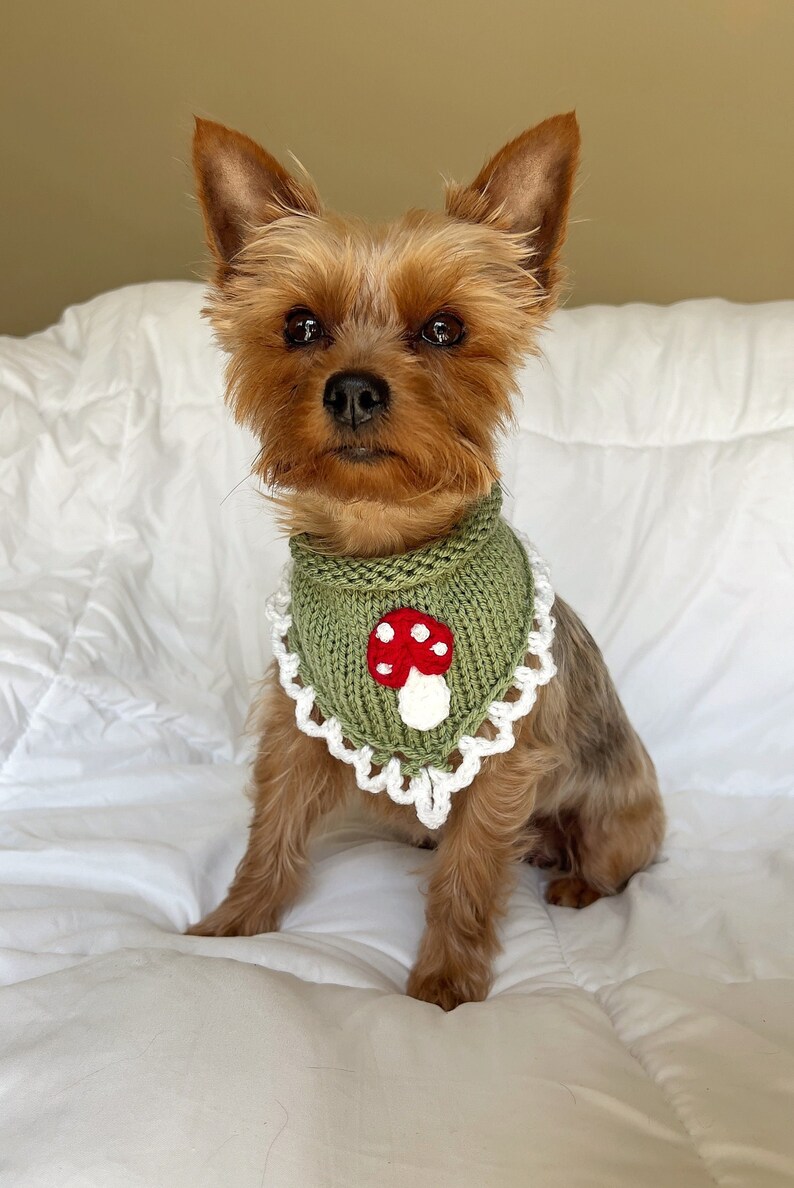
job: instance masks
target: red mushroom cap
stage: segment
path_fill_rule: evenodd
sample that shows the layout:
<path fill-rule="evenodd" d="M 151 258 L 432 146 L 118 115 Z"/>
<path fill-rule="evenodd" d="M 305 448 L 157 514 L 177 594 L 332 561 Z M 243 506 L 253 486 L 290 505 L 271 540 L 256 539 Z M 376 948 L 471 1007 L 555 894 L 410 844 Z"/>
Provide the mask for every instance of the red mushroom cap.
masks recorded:
<path fill-rule="evenodd" d="M 454 638 L 449 628 L 443 623 L 422 612 L 412 608 L 399 608 L 382 617 L 370 633 L 367 651 L 367 662 L 369 673 L 377 683 L 392 688 L 401 688 L 406 682 L 412 667 L 426 675 L 444 675 L 450 667 L 453 655 Z"/>

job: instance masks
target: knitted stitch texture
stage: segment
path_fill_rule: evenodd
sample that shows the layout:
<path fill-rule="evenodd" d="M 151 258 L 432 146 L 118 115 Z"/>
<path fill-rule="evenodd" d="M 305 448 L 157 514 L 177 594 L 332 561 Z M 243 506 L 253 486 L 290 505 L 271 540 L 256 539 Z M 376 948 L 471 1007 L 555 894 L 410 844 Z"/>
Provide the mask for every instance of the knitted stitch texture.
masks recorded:
<path fill-rule="evenodd" d="M 347 558 L 319 554 L 306 534 L 292 538 L 291 622 L 287 647 L 300 658 L 299 673 L 302 684 L 314 688 L 316 704 L 325 718 L 336 717 L 346 738 L 356 747 L 370 746 L 374 764 L 385 765 L 396 755 L 406 776 L 416 775 L 425 767 L 446 771 L 461 736 L 475 733 L 488 715 L 489 706 L 504 695 L 524 659 L 533 615 L 533 576 L 524 547 L 501 515 L 501 490 L 495 485 L 489 495 L 474 505 L 457 527 L 443 539 L 408 553 L 381 558 Z M 398 713 L 397 691 L 376 682 L 367 670 L 367 645 L 370 634 L 384 614 L 408 606 L 447 625 L 454 638 L 453 660 L 447 675 L 450 694 L 449 716 L 433 729 L 419 730 L 407 726 Z"/>

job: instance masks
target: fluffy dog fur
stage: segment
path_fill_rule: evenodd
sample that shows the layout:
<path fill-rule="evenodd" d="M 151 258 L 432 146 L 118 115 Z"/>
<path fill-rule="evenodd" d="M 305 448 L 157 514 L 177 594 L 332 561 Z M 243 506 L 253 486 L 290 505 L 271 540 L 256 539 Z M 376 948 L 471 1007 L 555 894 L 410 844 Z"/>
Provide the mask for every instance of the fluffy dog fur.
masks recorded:
<path fill-rule="evenodd" d="M 312 533 L 319 548 L 346 555 L 383 555 L 413 548 L 445 534 L 499 475 L 494 453 L 499 432 L 509 423 L 516 370 L 558 297 L 560 253 L 579 148 L 578 123 L 572 113 L 547 120 L 509 143 L 487 163 L 470 187 L 450 186 L 444 213 L 414 211 L 382 227 L 326 213 L 310 180 L 294 177 L 251 139 L 214 123 L 198 120 L 193 150 L 198 192 L 216 268 L 208 313 L 228 357 L 228 401 L 237 420 L 254 431 L 262 446 L 253 468 L 276 495 L 286 530 Z M 413 808 L 357 791 L 351 770 L 329 755 L 323 742 L 298 732 L 292 704 L 272 674 L 260 710 L 261 740 L 252 775 L 253 811 L 248 847 L 224 902 L 190 931 L 202 935 L 253 934 L 273 930 L 303 885 L 310 831 L 325 814 L 357 794 L 409 841 L 436 848 L 427 894 L 426 927 L 407 993 L 447 1009 L 487 996 L 502 915 L 517 860 L 524 858 L 553 871 L 546 893 L 550 903 L 580 908 L 616 891 L 653 859 L 663 835 L 664 819 L 652 761 L 629 723 L 597 647 L 571 608 L 557 599 L 554 654 L 559 672 L 518 727 L 514 750 L 488 759 L 473 785 L 455 795 L 448 823 L 432 835 L 417 822 Z M 355 430 L 333 421 L 322 401 L 327 378 L 352 368 L 385 379 L 392 395 L 387 412 Z M 421 329 L 439 311 L 454 314 L 466 328 L 459 344 L 441 348 L 424 342 Z M 285 321 L 294 310 L 309 310 L 322 325 L 322 339 L 297 347 L 285 340 Z"/>

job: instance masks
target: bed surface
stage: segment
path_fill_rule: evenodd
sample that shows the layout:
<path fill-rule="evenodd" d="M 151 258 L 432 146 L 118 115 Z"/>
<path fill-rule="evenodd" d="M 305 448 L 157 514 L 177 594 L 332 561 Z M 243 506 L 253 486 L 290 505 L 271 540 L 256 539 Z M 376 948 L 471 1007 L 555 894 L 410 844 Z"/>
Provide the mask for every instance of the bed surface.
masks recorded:
<path fill-rule="evenodd" d="M 719 301 L 561 311 L 523 374 L 519 430 L 504 451 L 507 512 L 550 562 L 555 587 L 580 612 L 604 651 L 624 700 L 658 767 L 671 823 L 661 859 L 618 896 L 577 913 L 544 904 L 541 874 L 524 866 L 509 908 L 492 997 L 449 1014 L 401 995 L 422 928 L 421 884 L 431 855 L 405 847 L 356 815 L 335 820 L 316 844 L 311 887 L 274 936 L 220 939 L 183 937 L 182 930 L 220 899 L 245 844 L 246 706 L 269 658 L 263 607 L 286 553 L 265 502 L 245 477 L 256 447 L 230 420 L 221 400 L 222 362 L 200 317 L 202 288 L 175 282 L 127 288 L 66 312 L 59 326 L 29 339 L 0 341 L 0 1177 L 9 1188 L 334 1188 L 659 1186 L 776 1188 L 794 1182 L 794 656 L 794 303 L 742 307 Z"/>

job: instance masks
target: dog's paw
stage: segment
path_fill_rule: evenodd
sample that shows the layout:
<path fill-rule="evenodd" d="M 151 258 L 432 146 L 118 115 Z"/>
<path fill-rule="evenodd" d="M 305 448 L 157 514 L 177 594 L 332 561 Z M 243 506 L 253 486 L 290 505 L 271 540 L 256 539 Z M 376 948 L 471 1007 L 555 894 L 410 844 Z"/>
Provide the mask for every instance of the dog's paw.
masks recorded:
<path fill-rule="evenodd" d="M 233 929 L 224 927 L 213 921 L 211 915 L 185 929 L 184 935 L 191 936 L 215 937 L 224 936 L 232 936 L 237 934 Z"/>
<path fill-rule="evenodd" d="M 490 986 L 490 974 L 458 976 L 436 972 L 424 974 L 416 970 L 410 974 L 407 987 L 407 996 L 441 1007 L 445 1011 L 451 1011 L 463 1003 L 485 1000 Z"/>
<path fill-rule="evenodd" d="M 585 908 L 602 897 L 602 893 L 592 887 L 582 879 L 576 876 L 566 876 L 551 880 L 546 889 L 546 899 L 549 904 L 577 909 Z"/>
<path fill-rule="evenodd" d="M 185 930 L 185 935 L 209 937 L 251 936 L 278 931 L 278 922 L 275 918 L 263 916 L 259 913 L 241 913 L 230 912 L 223 904 L 197 923 Z"/>

